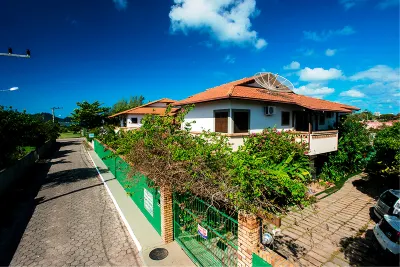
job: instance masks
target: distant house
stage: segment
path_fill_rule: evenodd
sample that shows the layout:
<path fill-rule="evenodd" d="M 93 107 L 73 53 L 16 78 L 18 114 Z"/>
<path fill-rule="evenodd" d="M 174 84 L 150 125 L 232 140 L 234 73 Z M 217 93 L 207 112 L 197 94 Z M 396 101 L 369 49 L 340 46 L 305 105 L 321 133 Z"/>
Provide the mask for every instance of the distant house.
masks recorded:
<path fill-rule="evenodd" d="M 172 104 L 177 101 L 166 98 L 163 98 L 143 105 L 114 114 L 108 117 L 112 118 L 113 117 L 118 117 L 120 120 L 120 129 L 127 130 L 135 129 L 141 127 L 141 121 L 145 115 L 149 114 L 152 115 L 165 115 L 166 110 L 168 105 Z M 172 114 L 176 112 L 179 108 L 172 108 L 171 111 Z"/>
<path fill-rule="evenodd" d="M 367 129 L 377 129 L 381 128 L 385 126 L 393 126 L 394 123 L 399 122 L 395 120 L 393 121 L 382 122 L 376 121 L 366 121 L 366 125 Z"/>
<path fill-rule="evenodd" d="M 207 90 L 174 103 L 177 107 L 189 104 L 195 104 L 194 108 L 185 116 L 185 122 L 196 121 L 192 125 L 192 133 L 198 133 L 204 130 L 221 133 L 229 137 L 234 150 L 244 143 L 242 138 L 252 133 L 260 133 L 264 128 L 273 127 L 282 130 L 294 130 L 298 137 L 298 141 L 303 140 L 309 143 L 309 155 L 316 155 L 336 151 L 338 146 L 338 138 L 337 123 L 341 114 L 350 113 L 360 108 L 338 103 L 319 99 L 297 94 L 291 91 L 285 92 L 273 92 L 266 89 L 256 83 L 254 77 L 250 77 L 227 83 Z"/>

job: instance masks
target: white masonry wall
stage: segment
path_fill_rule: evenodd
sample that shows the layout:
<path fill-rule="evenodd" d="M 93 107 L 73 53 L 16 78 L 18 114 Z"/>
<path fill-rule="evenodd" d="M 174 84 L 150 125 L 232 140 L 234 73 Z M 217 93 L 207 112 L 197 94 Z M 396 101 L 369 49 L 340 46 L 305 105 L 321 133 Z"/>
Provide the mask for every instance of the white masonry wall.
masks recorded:
<path fill-rule="evenodd" d="M 219 110 L 250 110 L 250 133 L 255 133 L 260 132 L 264 129 L 270 127 L 275 127 L 284 130 L 293 129 L 292 125 L 293 117 L 292 111 L 297 110 L 302 110 L 302 108 L 294 105 L 268 103 L 256 101 L 232 100 L 222 100 L 216 101 L 196 104 L 193 110 L 188 113 L 185 117 L 185 122 L 190 122 L 195 121 L 192 125 L 191 131 L 196 132 L 200 132 L 203 130 L 207 130 L 214 131 L 214 111 Z M 281 126 L 281 111 L 290 111 L 290 123 L 286 126 Z M 275 114 L 267 117 L 264 113 L 264 108 L 267 106 L 275 106 Z M 228 123 L 228 133 L 234 133 L 234 126 L 232 118 L 232 114 L 229 114 Z"/>

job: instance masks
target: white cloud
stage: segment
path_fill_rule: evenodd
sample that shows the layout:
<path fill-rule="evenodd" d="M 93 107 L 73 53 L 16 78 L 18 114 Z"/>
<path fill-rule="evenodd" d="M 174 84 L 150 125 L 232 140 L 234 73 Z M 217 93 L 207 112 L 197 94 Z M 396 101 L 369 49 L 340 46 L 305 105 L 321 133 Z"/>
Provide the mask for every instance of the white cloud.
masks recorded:
<path fill-rule="evenodd" d="M 349 77 L 349 79 L 353 81 L 364 80 L 370 80 L 382 82 L 400 82 L 400 68 L 394 69 L 386 65 L 377 65 L 367 70 L 359 72 Z"/>
<path fill-rule="evenodd" d="M 328 49 L 325 51 L 325 55 L 328 56 L 334 56 L 336 54 L 337 50 L 338 49 Z"/>
<path fill-rule="evenodd" d="M 343 77 L 342 71 L 335 68 L 331 68 L 327 70 L 326 70 L 322 68 L 316 68 L 312 69 L 308 67 L 305 68 L 299 71 L 300 80 L 313 82 L 314 81 L 326 81 Z"/>
<path fill-rule="evenodd" d="M 399 0 L 383 0 L 378 3 L 377 7 L 381 9 L 386 9 L 386 8 L 399 5 Z"/>
<path fill-rule="evenodd" d="M 295 70 L 300 68 L 300 63 L 296 61 L 292 61 L 289 65 L 284 66 L 283 69 L 288 70 Z"/>
<path fill-rule="evenodd" d="M 319 98 L 325 97 L 324 96 L 332 93 L 335 91 L 334 88 L 330 88 L 326 86 L 322 86 L 321 84 L 315 83 L 310 83 L 310 84 L 298 87 L 300 88 L 294 88 L 294 92 L 298 94 L 311 96 Z"/>
<path fill-rule="evenodd" d="M 355 5 L 359 5 L 357 4 L 365 2 L 368 0 L 339 0 L 339 2 L 343 7 L 346 11 L 355 6 Z"/>
<path fill-rule="evenodd" d="M 341 92 L 340 95 L 341 96 L 346 96 L 356 98 L 360 98 L 365 97 L 365 94 L 358 90 L 354 89 L 349 89 L 351 90 Z"/>
<path fill-rule="evenodd" d="M 127 0 L 113 0 L 114 3 L 116 8 L 119 10 L 124 10 L 126 9 L 128 4 Z"/>
<path fill-rule="evenodd" d="M 176 32 L 181 31 L 186 34 L 190 30 L 196 30 L 202 32 L 207 32 L 214 38 L 220 42 L 225 43 L 232 43 L 240 45 L 251 45 L 257 49 L 261 49 L 267 47 L 267 42 L 263 39 L 259 37 L 257 32 L 251 29 L 252 24 L 250 19 L 258 15 L 259 11 L 256 8 L 256 0 L 174 0 L 174 4 L 171 8 L 169 15 L 171 23 L 171 31 Z"/>
<path fill-rule="evenodd" d="M 228 56 L 227 54 L 224 60 L 224 62 L 231 64 L 235 63 L 236 58 L 228 54 Z"/>
<path fill-rule="evenodd" d="M 311 31 L 303 31 L 304 38 L 307 39 L 319 42 L 325 41 L 334 36 L 342 36 L 354 34 L 355 32 L 353 28 L 349 26 L 345 26 L 344 28 L 336 30 L 331 30 L 327 31 L 325 30 L 320 33 L 315 32 Z"/>
<path fill-rule="evenodd" d="M 261 49 L 267 46 L 269 44 L 263 39 L 261 38 L 257 40 L 255 44 L 256 49 Z"/>

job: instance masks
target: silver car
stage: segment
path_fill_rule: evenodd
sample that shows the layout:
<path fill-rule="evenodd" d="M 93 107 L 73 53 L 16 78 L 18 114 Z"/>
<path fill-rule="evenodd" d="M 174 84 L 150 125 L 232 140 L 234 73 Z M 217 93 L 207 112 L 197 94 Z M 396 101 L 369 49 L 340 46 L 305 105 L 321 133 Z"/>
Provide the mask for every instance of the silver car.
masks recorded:
<path fill-rule="evenodd" d="M 399 255 L 400 251 L 400 221 L 397 217 L 388 215 L 384 215 L 381 221 L 375 226 L 373 230 L 374 234 L 382 248 L 386 251 L 388 251 L 395 255 Z"/>
<path fill-rule="evenodd" d="M 395 190 L 391 189 L 382 193 L 379 198 L 374 208 L 374 213 L 381 219 L 385 214 L 397 216 L 398 218 L 400 211 L 400 190 Z"/>

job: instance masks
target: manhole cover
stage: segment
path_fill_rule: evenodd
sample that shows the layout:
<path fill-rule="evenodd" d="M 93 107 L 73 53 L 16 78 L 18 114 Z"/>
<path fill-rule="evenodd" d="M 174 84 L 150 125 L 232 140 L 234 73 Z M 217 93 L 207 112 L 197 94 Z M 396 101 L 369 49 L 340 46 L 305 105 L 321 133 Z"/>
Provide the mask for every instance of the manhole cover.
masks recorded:
<path fill-rule="evenodd" d="M 149 253 L 149 257 L 153 260 L 161 260 L 165 259 L 168 255 L 168 250 L 164 248 L 156 248 Z"/>

